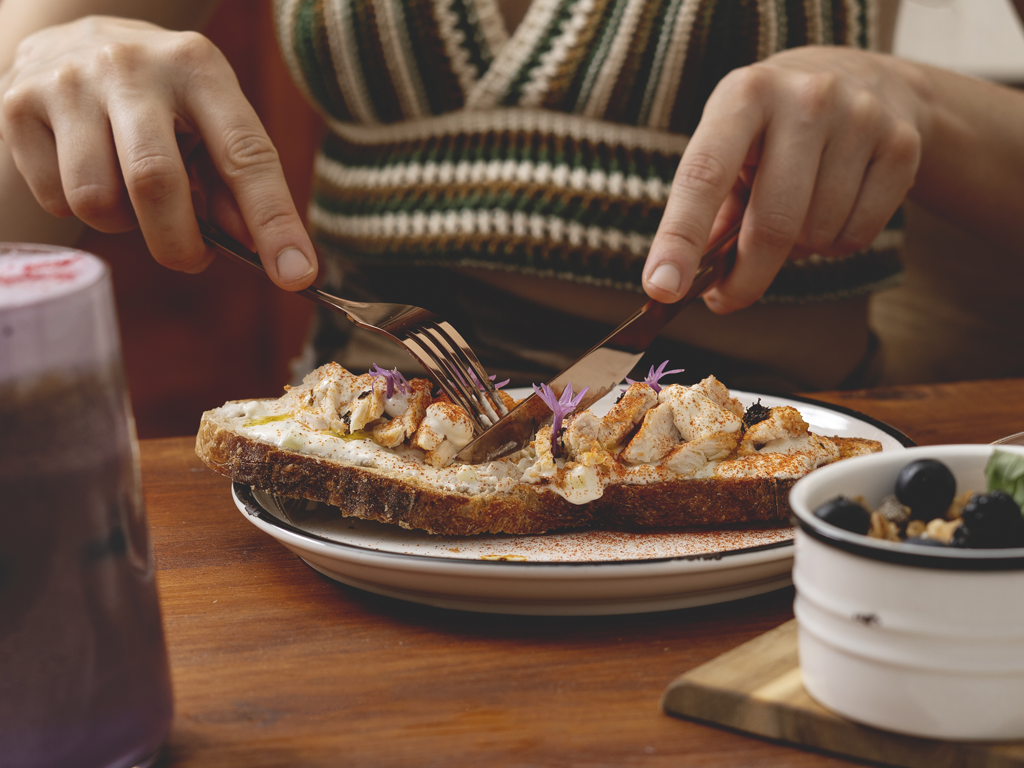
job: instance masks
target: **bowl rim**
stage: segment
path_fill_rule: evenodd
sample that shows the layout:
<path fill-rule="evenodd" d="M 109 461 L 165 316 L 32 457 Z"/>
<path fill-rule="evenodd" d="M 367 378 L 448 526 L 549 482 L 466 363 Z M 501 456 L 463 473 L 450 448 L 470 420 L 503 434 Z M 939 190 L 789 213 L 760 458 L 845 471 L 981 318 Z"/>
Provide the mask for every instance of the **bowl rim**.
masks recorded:
<path fill-rule="evenodd" d="M 799 531 L 826 545 L 848 553 L 892 564 L 946 570 L 977 571 L 1024 570 L 1024 547 L 997 549 L 969 549 L 929 547 L 876 539 L 839 528 L 815 516 L 807 501 L 807 497 L 829 483 L 833 476 L 848 469 L 850 462 L 858 462 L 863 466 L 873 464 L 886 465 L 896 460 L 896 455 L 892 451 L 863 456 L 853 457 L 815 470 L 797 481 L 789 495 L 792 520 Z M 941 459 L 964 455 L 989 456 L 996 449 L 1024 455 L 1024 446 L 973 444 L 945 445 L 912 447 L 898 453 L 898 458 L 904 463 L 923 458 Z"/>

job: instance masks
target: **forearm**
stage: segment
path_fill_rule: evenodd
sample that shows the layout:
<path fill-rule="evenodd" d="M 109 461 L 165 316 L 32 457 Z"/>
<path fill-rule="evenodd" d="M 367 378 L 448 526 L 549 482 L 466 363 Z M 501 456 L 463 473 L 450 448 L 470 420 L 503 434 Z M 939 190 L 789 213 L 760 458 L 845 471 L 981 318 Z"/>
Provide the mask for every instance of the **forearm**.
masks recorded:
<path fill-rule="evenodd" d="M 903 63 L 908 69 L 908 78 L 921 103 L 922 157 L 910 198 L 933 212 L 970 230 L 1011 247 L 1024 249 L 1024 218 L 1021 201 L 1024 197 L 1024 92 L 927 66 Z"/>

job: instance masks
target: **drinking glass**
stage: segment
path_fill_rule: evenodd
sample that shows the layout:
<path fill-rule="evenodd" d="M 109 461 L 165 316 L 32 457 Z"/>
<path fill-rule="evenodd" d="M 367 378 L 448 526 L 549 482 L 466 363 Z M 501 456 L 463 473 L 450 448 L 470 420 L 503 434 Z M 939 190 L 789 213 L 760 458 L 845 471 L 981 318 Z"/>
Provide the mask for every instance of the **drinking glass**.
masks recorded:
<path fill-rule="evenodd" d="M 123 371 L 110 274 L 105 262 L 85 252 L 36 245 L 0 244 L 0 768 L 124 768 L 152 765 L 172 719 L 172 692 L 146 518 L 142 502 L 137 443 Z"/>

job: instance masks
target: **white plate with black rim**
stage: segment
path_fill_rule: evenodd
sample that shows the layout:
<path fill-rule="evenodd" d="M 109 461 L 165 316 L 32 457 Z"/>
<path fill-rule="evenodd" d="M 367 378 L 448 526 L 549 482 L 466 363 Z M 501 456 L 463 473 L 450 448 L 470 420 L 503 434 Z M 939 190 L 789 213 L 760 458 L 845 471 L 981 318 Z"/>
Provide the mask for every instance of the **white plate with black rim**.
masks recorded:
<path fill-rule="evenodd" d="M 279 498 L 235 482 L 231 490 L 236 505 L 248 521 L 283 544 L 319 572 L 339 582 L 377 594 L 443 608 L 483 612 L 528 615 L 611 615 L 671 610 L 728 601 L 776 590 L 791 584 L 793 530 L 789 527 L 653 533 L 610 531 L 586 531 L 528 536 L 487 535 L 468 537 L 443 537 L 344 516 L 335 508 L 314 502 Z M 733 391 L 746 407 L 760 399 L 764 406 L 793 405 L 817 434 L 868 438 L 880 441 L 884 450 L 899 450 L 914 443 L 894 428 L 851 410 L 796 397 L 781 397 Z"/>

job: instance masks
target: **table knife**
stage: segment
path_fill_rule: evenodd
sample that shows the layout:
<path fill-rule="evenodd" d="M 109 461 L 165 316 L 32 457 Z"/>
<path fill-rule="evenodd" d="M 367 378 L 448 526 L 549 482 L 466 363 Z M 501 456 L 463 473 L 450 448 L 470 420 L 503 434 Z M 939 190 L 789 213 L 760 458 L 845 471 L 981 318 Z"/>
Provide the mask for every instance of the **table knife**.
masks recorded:
<path fill-rule="evenodd" d="M 587 391 L 576 410 L 585 409 L 616 387 L 641 359 L 647 348 L 665 325 L 692 300 L 702 294 L 728 273 L 734 263 L 740 225 L 738 221 L 705 251 L 689 290 L 679 301 L 669 304 L 649 300 L 629 318 L 575 362 L 547 383 L 558 396 L 570 383 L 574 392 Z M 462 449 L 456 457 L 466 463 L 485 463 L 524 447 L 551 413 L 550 408 L 534 393 Z"/>

